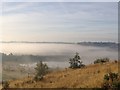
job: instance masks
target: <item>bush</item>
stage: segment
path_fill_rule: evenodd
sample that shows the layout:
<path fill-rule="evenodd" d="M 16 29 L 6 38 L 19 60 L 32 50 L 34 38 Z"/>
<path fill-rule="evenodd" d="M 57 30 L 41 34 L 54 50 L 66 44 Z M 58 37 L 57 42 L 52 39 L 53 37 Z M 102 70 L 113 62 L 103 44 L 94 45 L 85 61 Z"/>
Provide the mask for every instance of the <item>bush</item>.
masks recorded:
<path fill-rule="evenodd" d="M 3 86 L 2 90 L 7 90 L 9 88 L 9 84 L 6 80 L 5 82 L 2 82 L 2 88 Z"/>
<path fill-rule="evenodd" d="M 118 63 L 118 61 L 116 60 L 113 62 Z"/>
<path fill-rule="evenodd" d="M 40 63 L 37 63 L 35 70 L 36 70 L 36 74 L 34 78 L 35 82 L 36 81 L 42 80 L 44 75 L 47 73 L 48 69 L 48 68 L 47 64 L 42 63 L 42 61 L 38 62 Z"/>
<path fill-rule="evenodd" d="M 77 54 L 73 57 L 75 58 L 70 58 L 69 62 L 70 64 L 70 68 L 80 68 L 85 66 L 80 59 L 81 59 L 78 53 L 75 53 Z"/>
<path fill-rule="evenodd" d="M 94 64 L 99 63 L 104 63 L 109 62 L 110 59 L 108 58 L 100 58 L 102 59 L 98 59 L 94 61 Z"/>
<path fill-rule="evenodd" d="M 113 73 L 111 72 L 105 75 L 104 76 L 104 81 L 102 85 L 102 88 L 107 89 L 107 90 L 111 88 L 120 88 L 120 78 L 118 74 L 119 73 Z"/>

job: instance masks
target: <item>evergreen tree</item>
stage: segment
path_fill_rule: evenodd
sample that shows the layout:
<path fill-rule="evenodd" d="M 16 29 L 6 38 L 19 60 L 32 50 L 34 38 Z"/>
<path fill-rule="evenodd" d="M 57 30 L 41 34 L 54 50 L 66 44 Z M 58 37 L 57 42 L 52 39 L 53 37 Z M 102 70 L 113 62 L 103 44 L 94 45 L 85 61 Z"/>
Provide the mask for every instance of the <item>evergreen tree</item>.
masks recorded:
<path fill-rule="evenodd" d="M 81 57 L 80 59 L 79 53 L 75 53 L 77 54 L 73 57 L 75 58 L 70 58 L 69 62 L 70 64 L 70 68 L 80 68 L 86 65 L 82 64 Z"/>
<path fill-rule="evenodd" d="M 34 79 L 37 81 L 38 80 L 42 80 L 44 75 L 47 73 L 48 68 L 47 64 L 42 63 L 42 61 L 41 61 L 37 63 L 35 70 L 36 70 L 36 74 Z"/>

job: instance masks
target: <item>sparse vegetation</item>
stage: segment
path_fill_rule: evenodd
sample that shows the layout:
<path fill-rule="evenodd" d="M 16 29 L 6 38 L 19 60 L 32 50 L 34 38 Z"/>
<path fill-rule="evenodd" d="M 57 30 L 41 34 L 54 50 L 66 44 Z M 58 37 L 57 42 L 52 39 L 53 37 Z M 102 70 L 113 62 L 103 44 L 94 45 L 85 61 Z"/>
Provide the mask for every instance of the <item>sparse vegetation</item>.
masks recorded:
<path fill-rule="evenodd" d="M 116 60 L 113 62 L 118 63 L 118 61 Z"/>
<path fill-rule="evenodd" d="M 29 72 L 27 77 L 22 80 L 21 79 L 19 80 L 10 81 L 10 85 L 9 83 L 4 84 L 4 88 L 10 88 L 8 87 L 17 88 L 100 88 L 105 89 L 114 88 L 118 88 L 120 85 L 120 81 L 119 76 L 117 72 L 118 72 L 118 63 L 114 62 L 116 61 L 110 62 L 109 62 L 109 58 L 98 59 L 97 58 L 96 63 L 103 63 L 107 62 L 109 63 L 103 64 L 95 64 L 87 65 L 86 68 L 80 69 L 76 69 L 76 68 L 80 68 L 86 66 L 82 63 L 81 58 L 77 52 L 74 57 L 70 59 L 70 68 L 66 68 L 65 70 L 54 71 L 47 73 L 48 72 L 48 68 L 47 64 L 46 64 L 41 61 L 36 64 L 36 68 L 35 69 L 36 73 L 35 76 L 29 76 Z M 112 72 L 108 73 L 108 70 Z M 75 68 L 75 69 L 71 69 L 71 68 Z M 44 76 L 45 74 L 45 78 Z M 115 73 L 112 73 L 113 72 Z M 106 74 L 107 73 L 109 74 Z"/>
<path fill-rule="evenodd" d="M 43 79 L 43 77 L 47 72 L 48 68 L 47 64 L 45 64 L 41 61 L 38 63 L 37 64 L 35 70 L 36 70 L 36 74 L 34 78 L 35 81 L 38 81 Z"/>
<path fill-rule="evenodd" d="M 102 58 L 100 59 L 96 59 L 94 62 L 94 64 L 99 63 L 103 63 L 101 64 L 108 62 L 109 62 L 110 59 L 108 58 Z"/>
<path fill-rule="evenodd" d="M 9 82 L 7 81 L 3 82 L 2 83 L 2 88 L 3 86 L 2 90 L 7 90 L 9 87 Z"/>
<path fill-rule="evenodd" d="M 70 58 L 69 62 L 70 64 L 70 68 L 80 68 L 85 66 L 82 62 L 80 57 L 78 52 L 77 54 L 76 52 L 76 56 L 75 54 L 74 58 Z"/>
<path fill-rule="evenodd" d="M 120 78 L 118 74 L 119 73 L 115 73 L 109 72 L 109 73 L 104 75 L 104 81 L 102 85 L 102 88 L 107 89 L 107 90 L 111 88 L 120 88 Z"/>
<path fill-rule="evenodd" d="M 106 73 L 109 73 L 107 69 L 110 68 L 110 71 L 116 73 L 118 73 L 118 65 L 117 63 L 109 62 L 106 64 L 102 64 L 104 65 L 99 64 L 87 65 L 86 68 L 80 69 L 72 69 L 68 68 L 64 70 L 56 71 L 51 72 L 45 75 L 44 80 L 43 80 L 39 82 L 34 81 L 32 76 L 28 78 L 27 77 L 23 78 L 24 79 L 10 81 L 10 88 L 19 88 L 17 87 L 26 88 L 64 88 L 62 87 L 69 88 L 103 88 L 103 89 L 100 90 L 103 90 L 104 89 L 103 86 L 103 83 L 106 84 L 103 82 L 107 81 L 107 82 L 109 81 L 104 79 L 104 75 L 106 75 Z M 119 86 L 119 80 L 114 80 L 113 84 L 116 88 L 118 84 Z M 119 76 L 118 77 L 119 79 Z M 15 85 L 16 84 L 18 85 Z"/>

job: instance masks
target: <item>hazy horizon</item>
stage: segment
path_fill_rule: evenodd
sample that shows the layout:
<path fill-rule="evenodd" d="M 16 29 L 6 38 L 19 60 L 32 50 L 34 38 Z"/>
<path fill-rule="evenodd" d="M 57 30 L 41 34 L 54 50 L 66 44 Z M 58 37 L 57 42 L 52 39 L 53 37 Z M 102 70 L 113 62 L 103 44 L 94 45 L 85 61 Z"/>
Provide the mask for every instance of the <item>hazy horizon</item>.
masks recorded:
<path fill-rule="evenodd" d="M 55 43 L 51 44 L 34 44 L 28 43 L 30 44 L 21 43 L 17 44 L 19 43 L 15 43 L 7 44 L 9 43 L 4 43 L 1 51 L 0 52 L 7 54 L 13 53 L 11 54 L 16 55 L 35 55 L 44 56 L 46 57 L 43 61 L 47 59 L 49 61 L 53 60 L 51 61 L 55 62 L 56 60 L 60 62 L 60 61 L 65 62 L 63 61 L 69 60 L 69 58 L 75 54 L 77 52 L 79 53 L 83 61 L 84 59 L 86 63 L 91 62 L 98 58 L 107 57 L 112 58 L 110 59 L 114 59 L 113 60 L 118 58 L 118 50 L 113 48 L 105 47 L 88 46 L 81 45 L 77 44 L 53 44 Z M 28 62 L 31 60 L 29 57 Z M 26 59 L 27 58 L 23 59 L 25 61 Z M 51 57 L 52 55 L 54 57 Z M 49 55 L 50 57 L 48 57 Z"/>
<path fill-rule="evenodd" d="M 21 40 L 23 41 L 0 41 L 0 43 L 5 43 L 3 42 L 7 43 L 11 43 L 9 42 L 15 43 L 19 42 L 20 43 L 25 42 L 29 42 L 33 43 L 42 42 L 40 43 L 44 42 L 42 43 L 47 42 L 45 43 L 49 42 L 47 43 L 51 42 L 50 43 L 54 42 L 52 43 L 56 42 L 60 43 L 61 42 L 65 43 L 63 42 L 68 43 L 72 43 L 85 42 L 97 42 L 108 43 L 106 42 L 111 43 L 117 43 L 119 42 L 111 41 L 75 41 L 77 42 L 71 41 L 25 41 Z"/>

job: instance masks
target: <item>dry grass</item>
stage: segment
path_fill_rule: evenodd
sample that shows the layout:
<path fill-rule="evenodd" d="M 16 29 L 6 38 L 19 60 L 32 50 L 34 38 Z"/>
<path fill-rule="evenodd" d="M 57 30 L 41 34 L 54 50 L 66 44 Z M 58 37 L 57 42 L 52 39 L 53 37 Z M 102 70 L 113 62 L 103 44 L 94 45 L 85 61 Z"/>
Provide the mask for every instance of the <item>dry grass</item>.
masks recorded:
<path fill-rule="evenodd" d="M 118 71 L 118 63 L 110 62 L 112 63 L 100 64 L 90 65 L 85 68 L 79 69 L 67 69 L 60 71 L 55 71 L 50 73 L 46 75 L 42 81 L 37 82 L 33 81 L 33 77 L 28 78 L 24 78 L 19 80 L 10 81 L 10 87 L 15 88 L 96 88 L 94 87 L 100 88 L 102 83 L 103 83 L 103 79 L 104 75 L 110 71 L 115 72 L 117 73 Z"/>
<path fill-rule="evenodd" d="M 2 89 L 2 84 L 0 84 L 0 90 Z"/>

